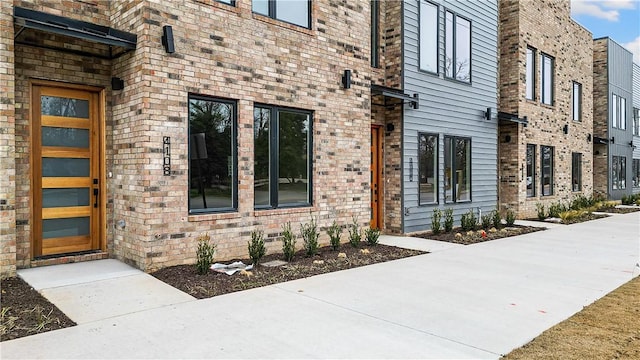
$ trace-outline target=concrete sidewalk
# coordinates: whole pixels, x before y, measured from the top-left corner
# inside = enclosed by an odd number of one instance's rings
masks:
[[[494,359],[526,343],[546,329],[567,318],[637,275],[640,258],[640,213],[631,213],[568,226],[560,226],[544,231],[467,246],[454,246],[428,254],[196,301],[185,301],[88,322],[74,327],[0,343],[1,358],[475,358]]]

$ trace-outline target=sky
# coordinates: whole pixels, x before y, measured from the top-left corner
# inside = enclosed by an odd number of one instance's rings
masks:
[[[573,19],[592,32],[594,38],[609,37],[619,44],[623,46],[634,54],[634,62],[640,65],[640,0],[571,0],[571,10]]]

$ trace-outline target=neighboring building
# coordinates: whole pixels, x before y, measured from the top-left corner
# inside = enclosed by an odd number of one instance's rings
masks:
[[[183,1],[19,0],[0,2],[0,87],[2,91],[0,102],[0,224],[1,274],[14,274],[16,268],[108,257],[117,258],[145,270],[195,261],[196,238],[208,232],[216,246],[217,260],[247,256],[247,243],[253,230],[264,230],[269,252],[280,251],[281,225],[289,220],[295,228],[314,217],[322,229],[335,221],[344,226],[355,216],[363,227],[370,216],[370,181],[369,177],[371,112],[370,80],[374,75],[371,65],[370,30],[371,8],[368,2],[300,1],[188,0]]]
[[[372,90],[373,124],[378,124],[385,135],[380,146],[384,146],[385,228],[390,232],[406,233],[429,230],[431,225],[431,217],[435,208],[452,208],[458,222],[461,214],[470,210],[487,213],[496,208],[497,190],[496,178],[497,96],[497,45],[498,11],[497,1],[480,2],[440,0],[434,1],[421,0],[417,1],[386,1],[386,75],[382,82],[375,79]]]
[[[571,19],[569,0],[541,0],[536,2],[503,0],[500,4],[500,36],[499,137],[499,201],[501,210],[513,209],[519,218],[535,217],[537,203],[546,207],[555,202],[567,203],[578,195],[591,196],[593,188],[592,179],[593,78],[592,61],[593,46],[591,33]]]
[[[633,54],[609,38],[594,39],[593,55],[594,111],[593,137],[594,141],[594,193],[612,199],[619,200],[622,196],[632,194],[633,136],[632,124],[633,94]]]
[[[632,189],[633,193],[640,193],[640,65],[633,63],[633,84],[632,88],[633,96],[632,128],[633,140],[632,171],[631,175],[632,179]]]

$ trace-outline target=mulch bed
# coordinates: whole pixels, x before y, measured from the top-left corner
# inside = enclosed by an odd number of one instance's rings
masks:
[[[442,241],[459,244],[467,245],[508,237],[515,236],[547,229],[543,227],[538,227],[514,225],[509,227],[505,227],[499,230],[495,229],[484,230],[484,237],[481,230],[470,232],[465,232],[458,228],[454,228],[451,232],[441,233],[436,235],[429,232],[410,234],[414,237],[418,237],[426,239]]]
[[[201,276],[197,273],[194,265],[183,265],[164,268],[150,274],[168,284],[199,299],[230,293],[307,277],[367,265],[423,254],[423,251],[404,249],[380,244],[373,246],[365,246],[364,242],[358,249],[343,243],[337,252],[328,247],[322,247],[314,257],[306,257],[302,251],[297,252],[293,260],[285,265],[270,267],[259,265],[247,273],[228,275],[212,271]],[[271,254],[264,257],[259,263],[263,264],[274,260],[282,260],[282,254]],[[237,261],[242,261],[246,264],[251,264],[251,260],[237,260],[223,261],[227,264]],[[339,257],[339,253],[344,253],[346,257]]]
[[[71,320],[62,312],[20,278],[16,277],[0,280],[1,296],[0,342],[36,334],[77,325]]]
[[[625,214],[640,211],[640,207],[632,208],[621,208],[611,207],[607,207],[605,208],[601,208],[596,211],[599,212],[610,213]]]

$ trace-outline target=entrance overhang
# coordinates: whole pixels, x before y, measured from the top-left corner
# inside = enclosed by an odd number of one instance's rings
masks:
[[[388,87],[377,85],[371,85],[371,95],[381,95],[385,97],[401,100],[403,104],[408,104],[415,109],[419,109],[419,94],[416,93],[412,95],[406,94],[400,90]]]

